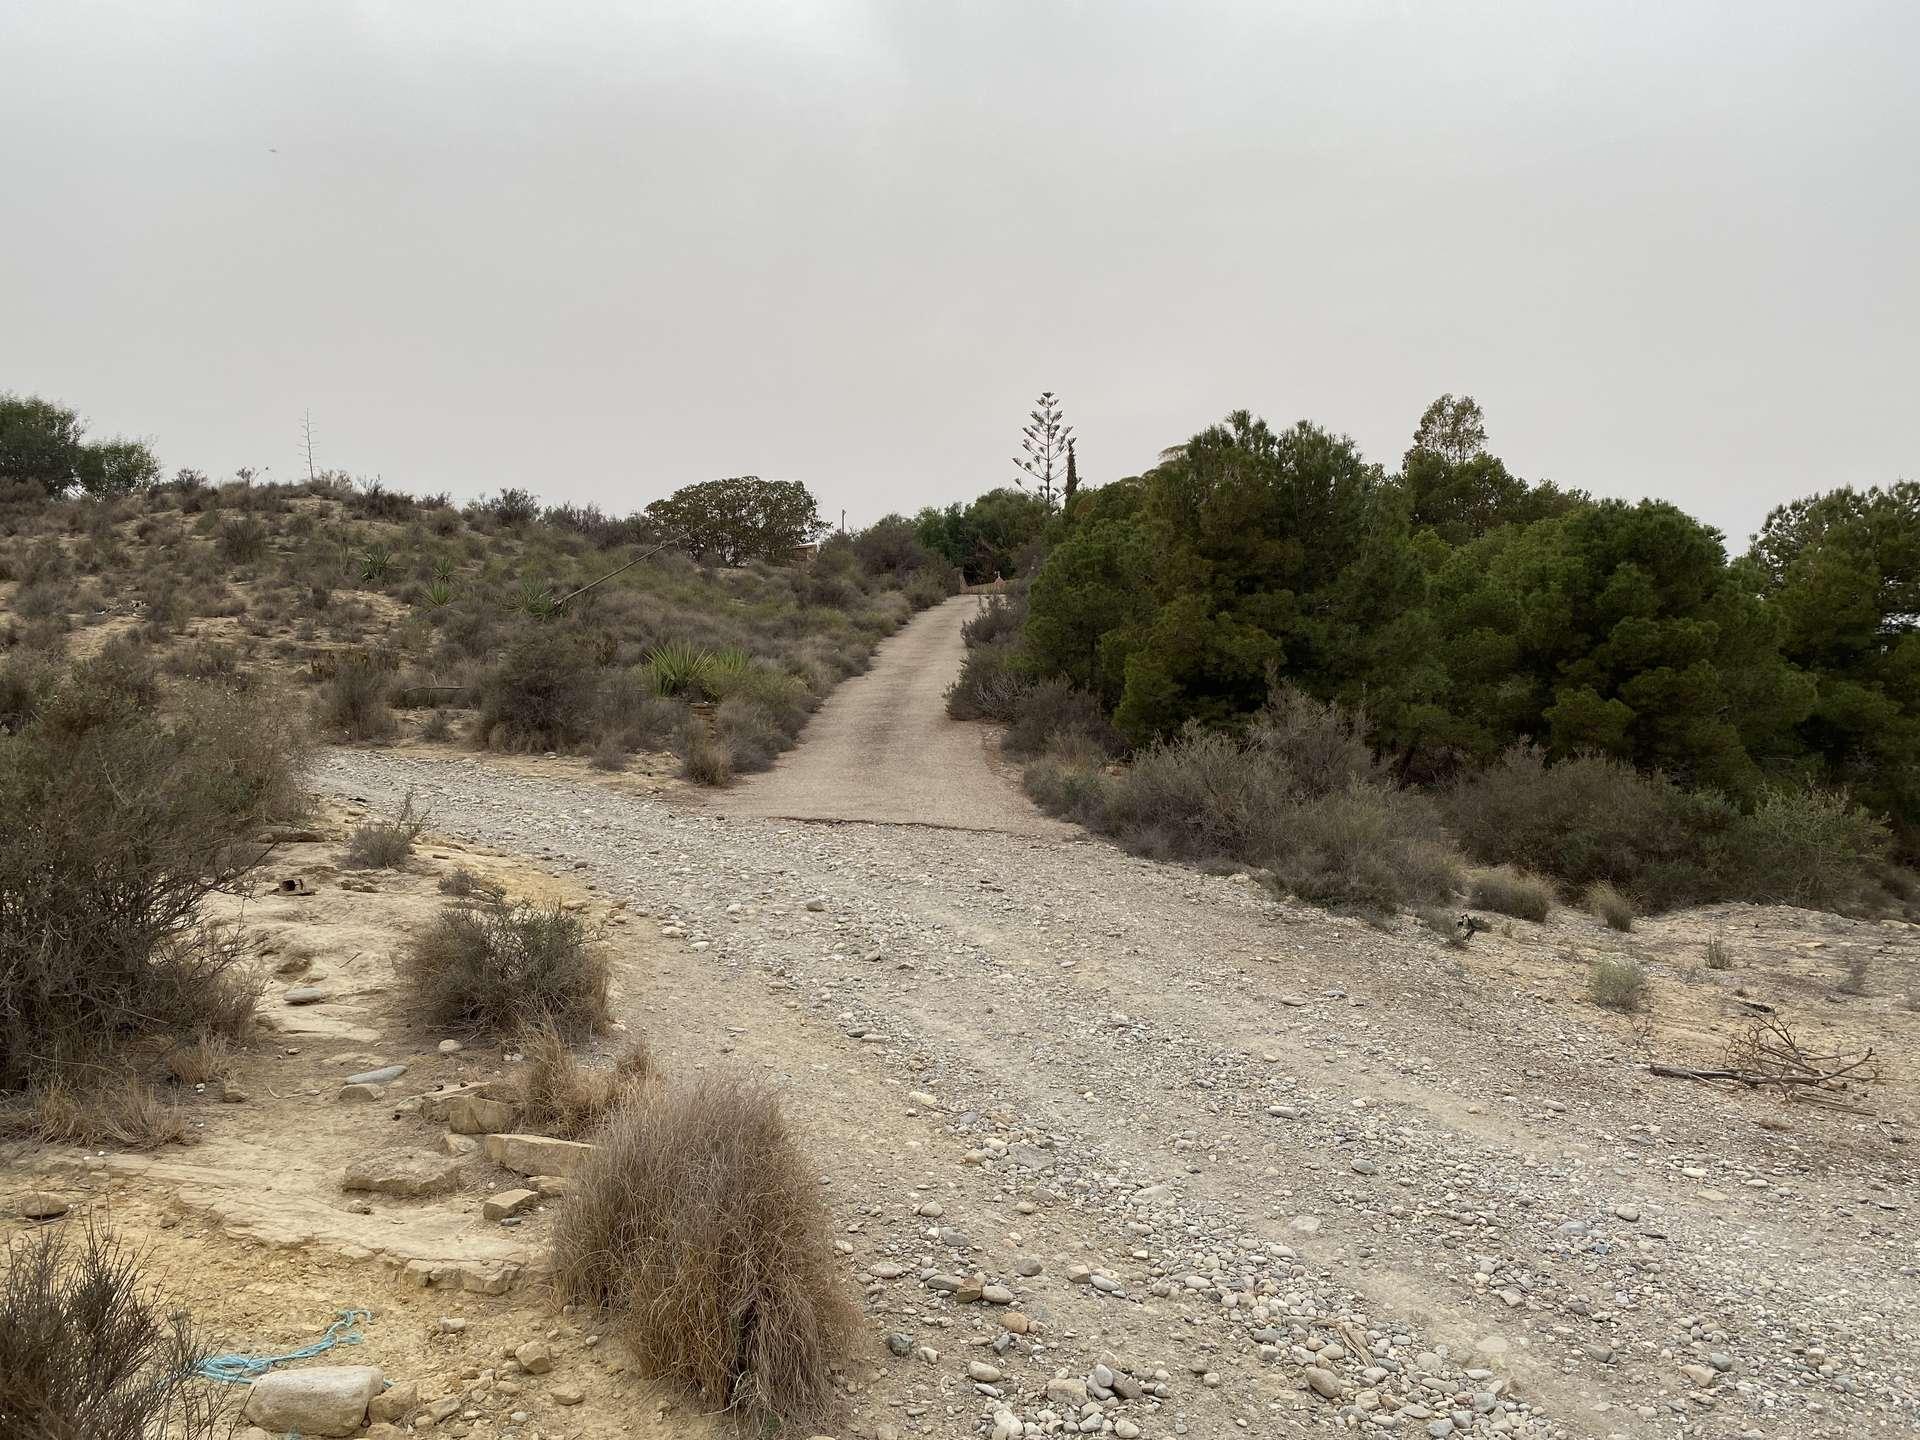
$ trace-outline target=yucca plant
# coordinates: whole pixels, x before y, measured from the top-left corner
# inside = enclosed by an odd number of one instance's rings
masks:
[[[431,561],[431,575],[434,581],[451,583],[457,571],[457,561],[452,555],[442,553],[434,556]]]
[[[545,619],[553,613],[555,606],[555,597],[550,585],[531,579],[522,579],[518,587],[513,607],[535,619]]]
[[[446,581],[436,578],[425,587],[422,596],[422,602],[427,608],[434,609],[442,608],[451,603],[454,593],[452,585]]]
[[[390,548],[380,545],[373,545],[363,550],[359,557],[359,570],[361,582],[371,584],[383,584],[391,578],[394,568],[395,558]]]
[[[714,659],[712,652],[687,642],[669,641],[655,647],[647,656],[647,668],[653,687],[659,695],[672,697],[706,698],[709,693],[710,680]]]

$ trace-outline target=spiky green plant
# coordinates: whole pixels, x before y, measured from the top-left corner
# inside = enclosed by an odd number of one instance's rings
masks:
[[[654,689],[661,696],[703,698],[707,696],[714,660],[712,652],[687,642],[669,641],[655,647],[647,656],[647,670]]]
[[[359,555],[359,571],[361,582],[369,584],[384,584],[392,577],[396,560],[391,549],[383,545],[373,545],[365,548]]]
[[[550,585],[530,578],[520,581],[514,600],[514,608],[535,619],[547,619],[554,611],[556,598]]]
[[[426,608],[437,609],[447,606],[455,596],[451,583],[436,578],[425,587],[422,597],[422,603]]]
[[[451,583],[457,571],[457,561],[451,554],[442,553],[434,556],[431,561],[431,576],[436,581]]]

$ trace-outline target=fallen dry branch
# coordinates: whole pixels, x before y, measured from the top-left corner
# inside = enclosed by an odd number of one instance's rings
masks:
[[[1660,1063],[1648,1065],[1651,1075],[1705,1082],[1726,1082],[1756,1089],[1773,1089],[1787,1099],[1808,1101],[1857,1113],[1866,1113],[1831,1097],[1847,1091],[1853,1082],[1871,1083],[1881,1078],[1875,1050],[1827,1054],[1808,1051],[1783,1021],[1771,1016],[1756,1021],[1729,1043],[1724,1067],[1709,1068]]]

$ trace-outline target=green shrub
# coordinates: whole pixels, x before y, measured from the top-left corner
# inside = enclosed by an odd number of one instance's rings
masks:
[[[400,969],[413,1014],[425,1025],[467,1033],[511,1034],[546,1025],[573,1041],[604,1028],[609,1018],[609,965],[580,918],[559,905],[548,908],[480,900],[449,904],[402,954]]]
[[[1536,922],[1544,922],[1551,912],[1556,897],[1552,885],[1544,879],[1507,866],[1476,871],[1469,877],[1469,901],[1473,907]]]
[[[226,516],[219,524],[215,533],[215,543],[221,558],[230,564],[247,565],[260,561],[267,554],[270,532],[264,521],[251,515]]]
[[[1544,874],[1577,891],[1601,880],[1627,892],[1652,912],[1731,896],[1735,836],[1742,819],[1735,805],[1715,793],[1686,791],[1661,774],[1643,774],[1614,759],[1587,755],[1548,765],[1539,751],[1516,748],[1486,770],[1450,788],[1441,802],[1452,829],[1470,856],[1484,864],[1507,864]]]
[[[947,711],[950,717],[964,721],[984,720],[1006,723],[1018,718],[1021,703],[1033,683],[1023,672],[1013,641],[975,644],[966,651],[959,676],[947,692]]]
[[[512,751],[568,751],[588,739],[597,696],[598,677],[591,658],[576,639],[543,633],[523,638],[483,679],[479,687],[479,712],[474,729],[474,740],[480,747]]]
[[[1057,678],[1041,681],[1022,690],[1015,703],[1004,741],[1008,753],[1021,758],[1039,755],[1063,736],[1071,734],[1085,737],[1106,754],[1117,755],[1124,752],[1124,743],[1113,729],[1097,697],[1072,685],[1067,680]]]
[[[1629,1013],[1645,1008],[1648,988],[1645,972],[1637,962],[1629,959],[1605,957],[1594,962],[1589,975],[1590,996],[1601,1007]]]
[[[1779,902],[1819,909],[1855,909],[1870,900],[1879,888],[1876,877],[1890,857],[1893,841],[1889,827],[1840,792],[1811,787],[1771,787],[1764,791],[1751,811],[1738,823],[1733,844],[1737,877],[1734,887],[1741,898]]]
[[[299,812],[307,738],[278,696],[187,684],[163,694],[146,660],[118,642],[52,680],[36,712],[12,734],[0,736],[0,814],[6,817],[6,841],[0,845],[0,1090],[44,1083],[77,1067],[92,1074],[128,1041],[144,1034],[239,1030],[251,1016],[254,991],[236,968],[243,956],[201,924],[201,906],[207,894],[235,883],[259,855],[253,840],[263,822]]]
[[[970,648],[1008,644],[1018,641],[1028,613],[1027,589],[1022,585],[982,599],[977,613],[962,625],[963,642]]]

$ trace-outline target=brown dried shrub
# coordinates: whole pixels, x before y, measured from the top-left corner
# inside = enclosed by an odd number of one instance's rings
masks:
[[[790,1426],[802,1434],[827,1422],[835,1407],[833,1369],[846,1355],[861,1318],[836,1272],[829,1224],[815,1172],[790,1135],[777,1096],[766,1085],[736,1076],[709,1075],[682,1086],[644,1086],[606,1120],[555,1226],[555,1275],[565,1294],[608,1312],[643,1368],[760,1429]]]
[[[523,1126],[535,1132],[568,1139],[583,1139],[617,1103],[631,1095],[635,1089],[652,1083],[659,1077],[645,1040],[636,1038],[609,1069],[595,1069],[582,1065],[563,1036],[550,1022],[536,1027],[521,1038],[518,1046],[529,1064],[523,1080]]]

